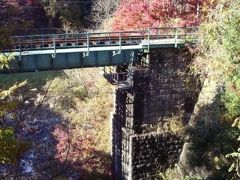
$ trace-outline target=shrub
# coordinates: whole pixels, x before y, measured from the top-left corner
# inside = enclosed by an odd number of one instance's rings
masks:
[[[30,150],[31,145],[30,143],[20,140],[14,137],[14,133],[12,128],[0,128],[0,163],[6,164],[9,163],[17,163],[17,162],[23,153],[25,153],[29,148]]]

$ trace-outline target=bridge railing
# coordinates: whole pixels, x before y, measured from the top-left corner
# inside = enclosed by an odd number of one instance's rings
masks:
[[[183,27],[185,28],[177,27],[170,27],[168,28],[149,28],[150,39],[165,39],[172,38],[183,39],[187,39],[191,37],[191,39],[193,38],[197,38],[198,34],[198,28],[196,27]]]
[[[153,40],[174,38],[175,39],[182,39],[191,40],[196,39],[197,28],[193,27],[194,28],[185,28],[174,27],[170,28],[149,28],[148,30],[130,31],[108,32],[79,33],[59,34],[48,34],[38,35],[16,36],[13,37],[13,50],[24,51],[41,49],[64,48],[72,48],[76,47],[79,48],[83,48],[111,46],[116,46],[135,45],[139,44],[144,40]]]
[[[116,72],[116,70],[112,67],[104,67],[103,70],[103,75],[111,84],[116,85],[122,84],[126,83],[128,76],[129,73],[127,72]]]
[[[126,45],[136,44],[140,43],[143,38],[144,40],[144,34],[142,31],[136,32],[138,31],[132,31],[130,32],[114,32],[94,33],[90,33],[68,34],[48,34],[44,35],[24,36],[17,36],[13,37],[14,50],[21,50],[42,49],[46,49],[54,47],[59,48],[64,47],[79,47],[83,48],[86,47],[105,46],[109,46],[109,45],[113,46]]]

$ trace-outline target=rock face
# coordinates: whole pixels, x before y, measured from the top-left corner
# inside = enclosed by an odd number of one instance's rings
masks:
[[[133,80],[134,85],[132,90],[127,90],[119,88],[116,92],[116,112],[112,121],[113,127],[113,161],[115,173],[114,175],[116,179],[152,179],[157,178],[158,174],[162,171],[178,162],[183,143],[182,139],[176,135],[169,133],[164,133],[163,126],[174,118],[184,123],[188,123],[191,114],[198,95],[196,88],[189,88],[188,83],[190,76],[187,72],[190,61],[190,55],[184,49],[166,48],[153,50],[151,53],[150,63],[148,68],[134,67]]]
[[[220,117],[218,117],[218,108],[219,108],[218,104],[218,100],[217,96],[221,90],[221,87],[223,87],[222,83],[213,79],[209,78],[205,80],[197,102],[195,106],[189,122],[189,126],[190,126],[193,132],[196,131],[200,132],[199,134],[199,138],[210,131],[214,128],[219,127],[219,121]],[[183,149],[180,156],[179,167],[179,171],[183,177],[187,175],[191,175],[192,176],[197,175],[204,179],[208,178],[213,173],[211,167],[206,168],[206,164],[201,166],[197,166],[192,164],[192,157],[197,157],[198,155],[192,148],[194,142],[192,140],[190,135],[188,141],[184,144]]]

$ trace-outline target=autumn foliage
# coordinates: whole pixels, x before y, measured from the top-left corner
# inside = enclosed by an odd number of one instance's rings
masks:
[[[69,131],[60,126],[56,126],[54,131],[53,134],[55,138],[59,141],[56,147],[57,151],[55,157],[58,160],[63,164],[67,164],[76,170],[81,173],[82,178],[86,177],[87,180],[89,177],[88,173],[91,172],[99,173],[100,174],[108,177],[111,173],[111,163],[110,156],[108,156],[103,152],[98,151],[95,144],[96,139],[92,135],[92,134],[81,133],[82,136],[78,136],[78,137],[75,136],[77,132],[76,131],[72,129]]]
[[[215,3],[215,0],[186,0],[182,1],[178,0],[148,0],[150,1],[142,0],[123,0],[119,7],[115,13],[113,18],[112,27],[113,30],[125,30],[142,29],[150,27],[171,26],[191,26],[198,25],[209,8],[213,7]]]

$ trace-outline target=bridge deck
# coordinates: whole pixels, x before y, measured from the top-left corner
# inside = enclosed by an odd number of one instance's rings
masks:
[[[15,58],[11,63],[8,72],[26,72],[65,69],[87,67],[112,66],[133,63],[138,61],[138,53],[141,51],[148,51],[152,48],[175,47],[183,46],[187,42],[195,43],[196,37],[195,28],[153,28],[146,31],[131,31],[117,32],[95,33],[62,34],[23,36],[17,36],[13,37],[13,49],[5,51],[4,55],[14,54]]]

